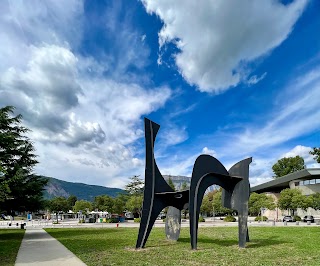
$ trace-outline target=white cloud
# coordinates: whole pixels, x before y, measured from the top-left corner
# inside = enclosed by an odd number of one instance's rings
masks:
[[[169,1],[142,0],[148,13],[154,13],[165,23],[159,33],[159,44],[161,49],[166,43],[174,43],[180,51],[175,56],[176,63],[182,75],[188,83],[196,85],[201,91],[218,93],[236,85],[247,77],[250,72],[246,64],[266,54],[283,42],[291,32],[294,25],[306,6],[307,0],[296,0],[286,6],[279,1],[269,0],[256,3],[249,0],[243,1],[227,1],[221,0],[213,1],[207,0],[200,3],[191,0]]]
[[[233,149],[248,154],[259,151],[264,148],[271,147],[304,135],[317,130],[320,126],[320,111],[318,107],[320,96],[320,69],[319,67],[295,79],[278,95],[276,103],[268,116],[262,117],[259,121],[260,126],[254,125],[243,125],[244,130],[231,135],[229,132],[223,131],[217,134],[229,135],[229,142],[233,144],[227,144],[228,149]]]
[[[216,154],[215,150],[207,148],[209,147],[204,147],[202,150],[202,154],[206,154],[210,155],[214,157],[217,157],[217,152]]]
[[[252,85],[257,84],[257,83],[265,78],[267,74],[267,72],[264,73],[259,77],[256,75],[251,76],[247,81],[248,86],[249,85]]]
[[[307,167],[314,168],[317,164],[313,158],[313,154],[312,156],[309,152],[313,149],[310,147],[303,146],[301,145],[297,145],[291,150],[281,155],[281,156],[279,159],[286,157],[290,157],[301,156],[304,160],[305,163]],[[320,167],[320,165],[319,163],[317,167]]]
[[[39,46],[43,43],[55,44],[61,46],[66,46],[71,45],[75,47],[78,45],[82,35],[82,19],[83,7],[81,1],[71,0],[66,2],[62,1],[35,1],[31,0],[27,2],[19,1],[0,1],[0,9],[3,15],[0,18],[0,71],[13,66],[23,65],[29,53],[28,47],[32,45]],[[71,27],[65,25],[73,25]]]
[[[173,125],[169,126],[167,126],[163,131],[160,136],[161,146],[172,146],[183,142],[187,140],[188,139],[188,135],[185,126],[184,128],[180,128]]]
[[[0,105],[13,105],[17,107],[17,113],[22,113],[26,124],[32,131],[29,136],[35,142],[36,152],[39,156],[36,172],[70,181],[122,187],[130,176],[143,173],[143,163],[140,158],[141,152],[134,142],[143,136],[141,117],[162,108],[171,96],[172,92],[168,87],[147,86],[143,75],[137,75],[127,70],[131,68],[141,69],[146,65],[149,51],[141,39],[141,33],[132,27],[129,13],[121,22],[122,11],[106,10],[106,15],[115,14],[117,19],[113,20],[108,16],[103,16],[104,22],[103,27],[113,39],[114,46],[108,55],[100,51],[100,56],[87,56],[78,54],[78,47],[83,36],[83,7],[81,1],[69,1],[65,3],[61,1],[49,1],[37,3],[11,2],[0,2],[0,8],[6,15],[0,17]]]

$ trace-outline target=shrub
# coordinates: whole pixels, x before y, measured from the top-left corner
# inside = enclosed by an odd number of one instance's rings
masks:
[[[201,222],[205,222],[205,219],[201,216],[199,216],[199,220],[197,221]]]
[[[141,222],[141,218],[134,218],[134,222],[136,223],[140,223]]]
[[[269,219],[265,216],[262,216],[262,218],[261,220],[261,216],[257,216],[255,219],[255,221],[266,221]]]
[[[236,222],[236,218],[230,215],[227,215],[224,219],[225,222]]]
[[[166,222],[166,218],[165,219],[164,217],[163,222]]]
[[[107,223],[118,223],[119,221],[119,219],[117,218],[112,217],[112,218],[107,219],[106,222]]]
[[[301,221],[301,217],[297,215],[295,215],[294,218],[295,221]]]

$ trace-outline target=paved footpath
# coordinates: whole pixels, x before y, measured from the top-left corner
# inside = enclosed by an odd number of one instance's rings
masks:
[[[64,265],[73,266],[87,266],[70,251],[58,241],[47,233],[47,232],[40,228],[38,229],[27,229],[26,231],[19,250],[16,261],[15,266],[38,266],[42,265],[51,266],[60,266]]]

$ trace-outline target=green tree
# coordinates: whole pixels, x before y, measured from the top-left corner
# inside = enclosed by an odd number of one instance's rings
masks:
[[[261,210],[261,208],[266,208],[270,210],[274,210],[276,206],[272,197],[263,193],[261,194],[255,193],[251,193],[249,200],[249,214],[253,216],[256,216],[260,214]]]
[[[47,184],[48,180],[32,173],[34,166],[38,163],[36,159],[32,142],[25,134],[30,131],[25,127],[21,126],[22,115],[13,116],[14,107],[10,106],[0,108],[0,165],[1,169],[0,182],[0,208],[5,210],[12,215],[14,215],[14,211],[34,211],[40,209],[43,204],[42,191],[43,193],[43,187]]]
[[[315,156],[314,159],[315,160],[318,162],[316,163],[320,163],[320,148],[316,148],[315,146],[311,152],[310,150],[310,154]]]
[[[72,195],[70,195],[67,199],[69,206],[69,210],[72,210],[74,205],[76,204],[74,203],[78,200],[76,196]]]
[[[87,213],[87,212],[92,210],[92,206],[91,202],[84,200],[77,200],[73,208],[74,212],[77,212],[82,211],[82,213]]]
[[[114,204],[113,208],[114,212],[120,215],[121,214],[125,211],[125,200],[124,202],[121,198],[117,197],[114,200]]]
[[[113,213],[114,211],[114,206],[115,202],[113,198],[107,195],[99,195],[101,196],[96,196],[93,203],[93,208],[102,211],[108,211],[109,213]]]
[[[126,208],[133,213],[138,213],[139,217],[141,217],[142,209],[143,197],[139,195],[134,195],[130,197],[126,204]]]
[[[312,201],[312,203],[311,207],[316,210],[320,210],[320,193],[318,192],[314,194],[313,194],[310,196]]]
[[[181,189],[181,191],[188,189],[188,185],[186,181],[185,180],[182,184]],[[182,214],[185,220],[187,218],[188,210],[189,209],[183,209],[182,212]]]
[[[297,156],[293,157],[285,157],[277,161],[272,167],[272,169],[275,175],[274,178],[278,178],[297,171],[304,169],[304,159],[300,156]]]
[[[306,210],[307,208],[312,206],[312,198],[307,196],[303,195],[299,189],[291,189],[287,188],[289,189],[285,189],[280,192],[280,196],[278,201],[278,205],[281,210],[286,210],[290,211],[292,215],[294,215],[297,208],[302,208],[300,209]]]
[[[222,191],[221,189],[214,194],[213,195],[212,203],[214,210],[215,214],[222,215],[227,214],[231,214],[233,211],[231,209],[223,207],[222,204]]]
[[[0,182],[0,202],[6,201],[5,200],[9,194],[10,192],[9,184],[8,184],[7,180],[4,180],[5,171],[2,168],[0,163],[0,179],[1,181],[3,177],[3,181]]]
[[[48,206],[50,211],[56,213],[56,218],[58,223],[58,214],[62,212],[63,213],[68,211],[69,209],[69,204],[66,198],[62,197],[56,197],[49,201],[49,202]]]
[[[212,198],[210,201],[210,198],[208,194],[206,194],[203,198],[202,203],[200,207],[200,211],[201,213],[205,213],[206,215],[210,214],[213,210]]]
[[[171,178],[170,176],[168,180],[168,184],[175,192],[176,189],[172,179]]]
[[[137,176],[136,175],[130,178],[131,181],[125,186],[125,189],[129,195],[141,195],[143,194],[144,186],[144,181]]]
[[[187,182],[185,181],[182,183],[181,190],[185,190],[189,188]]]

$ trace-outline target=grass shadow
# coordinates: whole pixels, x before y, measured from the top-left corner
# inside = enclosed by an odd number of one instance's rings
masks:
[[[266,238],[268,239],[255,239],[249,240],[251,241],[247,243],[246,248],[256,248],[270,246],[283,244],[292,243],[289,241],[284,241],[275,239]],[[212,244],[225,247],[234,246],[238,245],[238,240],[230,239],[219,239],[203,238],[199,238],[198,241],[198,245],[199,243],[208,244]],[[179,237],[178,242],[186,243],[190,243],[190,238],[180,238]]]
[[[249,242],[247,244],[247,248],[257,248],[261,247],[274,246],[284,244],[288,244],[293,242],[287,241],[279,240],[272,238],[266,238],[264,239],[253,239]]]

